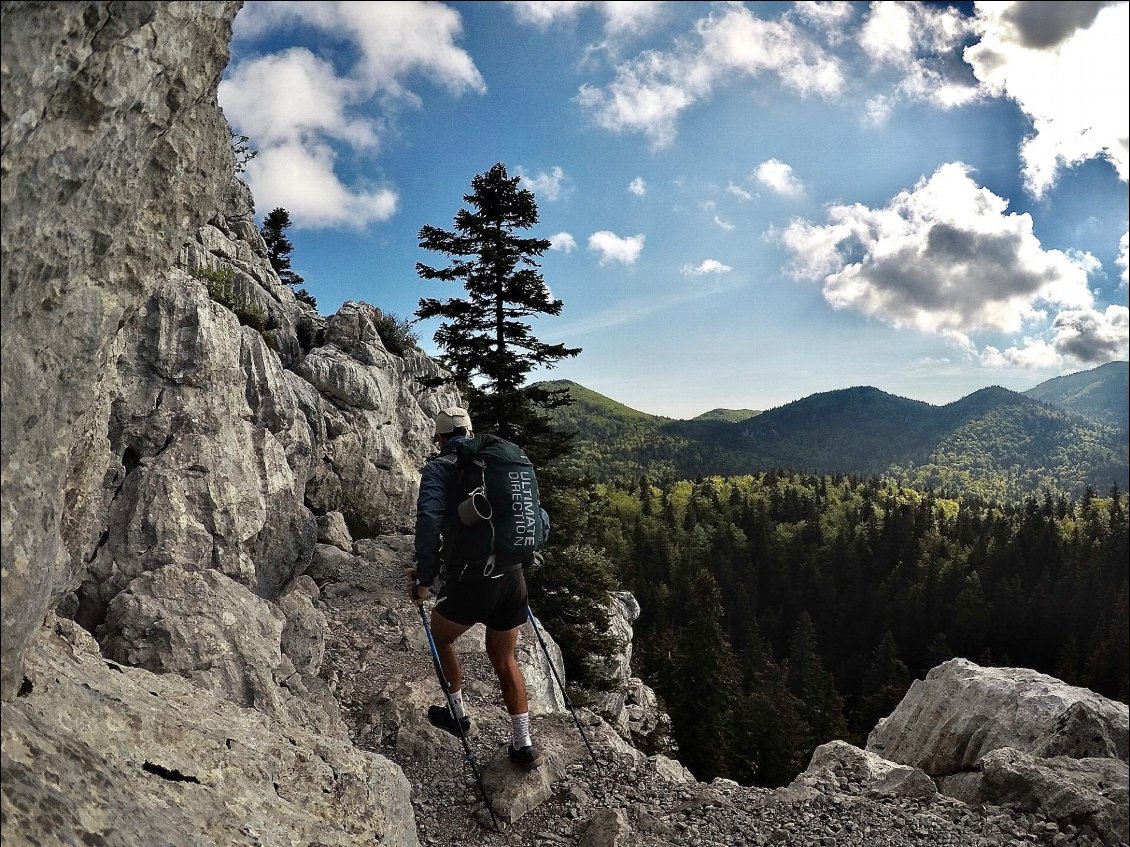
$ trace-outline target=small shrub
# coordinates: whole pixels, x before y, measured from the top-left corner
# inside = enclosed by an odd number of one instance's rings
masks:
[[[234,270],[227,267],[216,269],[205,267],[196,267],[191,272],[194,277],[205,282],[210,298],[227,308],[232,309],[234,300]]]
[[[412,330],[413,321],[400,318],[376,308],[376,329],[381,340],[389,351],[399,356],[403,356],[412,349],[418,348],[419,334]]]
[[[268,319],[266,311],[260,306],[253,304],[241,304],[233,309],[240,323],[256,330],[262,334],[266,331],[268,323]]]

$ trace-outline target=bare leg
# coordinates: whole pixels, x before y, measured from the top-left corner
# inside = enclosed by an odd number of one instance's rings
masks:
[[[459,691],[462,687],[463,677],[454,646],[454,642],[470,627],[449,620],[433,609],[431,616],[431,628],[441,666],[450,691]]]
[[[519,632],[518,627],[504,632],[487,628],[486,633],[486,651],[499,679],[502,694],[509,715],[528,713],[528,703],[525,682],[515,657],[515,650]]]

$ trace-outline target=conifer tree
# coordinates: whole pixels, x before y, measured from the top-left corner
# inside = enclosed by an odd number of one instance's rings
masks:
[[[685,598],[688,622],[678,637],[676,665],[678,683],[670,704],[675,734],[680,750],[680,760],[703,782],[728,773],[733,739],[733,699],[739,680],[736,659],[721,625],[722,607],[717,583],[706,569],[699,569],[691,580],[689,595]]]
[[[826,670],[819,652],[814,622],[807,612],[802,612],[796,623],[789,647],[788,672],[790,690],[802,702],[801,716],[810,731],[804,751],[807,756],[819,745],[835,739],[843,739],[847,734],[842,700],[836,689],[832,675]]]
[[[292,224],[289,213],[285,208],[279,207],[272,210],[265,218],[260,233],[266,244],[269,260],[281,282],[296,289],[295,294],[298,299],[316,308],[316,300],[305,288],[297,288],[305,279],[292,270],[291,255],[295,246],[286,236],[286,231]]]
[[[905,694],[910,682],[908,668],[899,655],[899,648],[889,628],[873,652],[862,678],[862,692],[855,711],[855,727],[864,739],[877,724],[879,720],[889,715]]]
[[[537,367],[551,367],[564,358],[576,356],[581,349],[545,343],[534,336],[528,320],[539,315],[559,315],[564,304],[551,296],[536,261],[551,246],[548,240],[520,235],[538,223],[538,210],[533,192],[519,187],[520,177],[509,177],[505,165],[498,163],[472,180],[472,192],[462,198],[469,208],[462,208],[455,214],[453,231],[425,225],[419,232],[419,247],[451,257],[449,266],[437,268],[418,262],[416,271],[423,280],[462,281],[467,297],[445,299],[421,298],[416,314],[417,319],[442,318],[434,339],[442,351],[440,358],[464,393],[474,420],[480,427],[523,446],[537,465],[542,465],[565,454],[573,434],[555,430],[546,418],[549,410],[571,403],[567,389],[553,390],[525,384],[529,373]]]

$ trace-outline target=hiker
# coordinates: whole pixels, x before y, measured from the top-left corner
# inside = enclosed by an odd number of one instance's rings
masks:
[[[467,562],[457,561],[454,541],[463,526],[459,516],[459,505],[468,498],[459,481],[457,447],[473,436],[469,413],[460,407],[449,407],[436,415],[434,438],[440,448],[439,454],[422,467],[415,533],[416,568],[408,570],[408,591],[413,602],[422,607],[436,586],[436,603],[431,612],[431,631],[449,691],[454,716],[447,705],[431,705],[427,711],[430,723],[455,735],[466,734],[471,722],[462,699],[462,673],[453,643],[474,624],[481,623],[486,627],[485,649],[500,682],[501,692],[512,723],[512,738],[507,752],[512,763],[526,771],[538,768],[545,760],[531,739],[526,685],[515,656],[519,627],[527,618],[529,600],[522,566],[530,561],[495,566],[493,555],[489,568],[469,567]],[[540,516],[549,524],[543,510]]]

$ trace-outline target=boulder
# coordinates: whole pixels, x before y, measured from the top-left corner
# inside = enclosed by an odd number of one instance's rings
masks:
[[[816,748],[805,771],[794,780],[791,787],[809,786],[815,788],[838,785],[841,780],[846,780],[873,795],[925,800],[937,798],[938,791],[933,781],[921,770],[892,762],[840,740],[834,740]]]
[[[318,535],[318,543],[331,545],[348,552],[353,552],[353,540],[350,536],[344,517],[340,512],[333,511],[324,515],[317,517]]]
[[[1128,706],[1031,670],[1011,668],[983,668],[963,659],[953,659],[931,670],[924,680],[916,681],[892,714],[878,724],[869,736],[867,749],[897,762],[918,767],[935,777],[940,792],[965,802],[988,803],[1041,814],[1064,825],[1087,824],[1106,845],[1129,842],[1126,807],[1130,779],[1127,766]]]
[[[1039,812],[1047,818],[1091,827],[1108,846],[1130,842],[1130,823],[1128,819],[1128,786],[1130,779],[1127,762],[1109,758],[1037,757],[1014,748],[1002,748],[989,753],[980,760],[978,771],[963,778],[941,780],[941,787],[946,794],[969,803],[984,803],[1012,808],[1026,812]]]
[[[1130,719],[1127,705],[1112,701],[1086,689],[1071,686],[1055,678],[1026,669],[982,667],[957,657],[931,670],[924,680],[916,680],[892,714],[881,721],[868,736],[867,749],[889,760],[918,767],[934,777],[971,769],[986,753],[1008,746],[1038,756],[1070,750],[1087,756],[1127,760]]]

